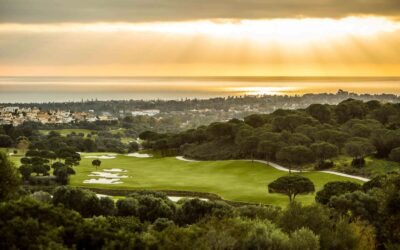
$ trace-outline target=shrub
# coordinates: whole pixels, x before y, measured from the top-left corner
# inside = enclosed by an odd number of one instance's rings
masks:
[[[137,216],[138,212],[138,202],[135,198],[131,198],[130,197],[123,199],[119,199],[116,204],[118,212],[118,215],[123,216]]]
[[[162,231],[166,228],[174,225],[174,222],[166,218],[159,218],[157,219],[156,219],[151,228],[156,231]]]
[[[177,213],[177,220],[180,225],[193,224],[197,222],[203,218],[207,216],[214,215],[220,217],[226,217],[226,215],[232,215],[232,209],[228,204],[221,202],[217,202],[205,201],[195,198],[197,199],[190,199],[185,201],[180,208]]]
[[[338,181],[334,182],[329,182],[324,185],[323,189],[317,192],[316,195],[315,200],[320,203],[323,204],[327,204],[331,198],[331,197],[344,194],[344,193],[353,192],[361,189],[361,185],[358,184],[353,182],[347,181]]]
[[[393,149],[392,149],[389,155],[389,159],[396,162],[400,162],[400,147],[398,147]]]

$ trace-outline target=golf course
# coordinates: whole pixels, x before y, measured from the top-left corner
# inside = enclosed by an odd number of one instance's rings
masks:
[[[227,200],[232,201],[271,204],[285,206],[288,202],[288,197],[280,194],[270,194],[267,190],[267,184],[288,173],[274,168],[263,163],[237,160],[193,162],[179,160],[174,157],[151,157],[145,158],[125,155],[101,153],[84,153],[79,166],[75,167],[76,174],[71,176],[70,186],[109,189],[124,189],[173,190],[203,192],[216,194]],[[332,181],[352,181],[361,183],[361,181],[349,178],[321,172],[305,172],[300,174],[309,178],[314,184],[317,191],[321,189],[325,183]],[[303,203],[309,204],[314,202],[314,195],[302,195],[295,198]],[[101,160],[101,166],[97,169],[92,165],[92,161],[97,158]],[[107,180],[114,180],[114,182],[107,182]]]

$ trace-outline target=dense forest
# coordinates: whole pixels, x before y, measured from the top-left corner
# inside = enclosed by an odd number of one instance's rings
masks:
[[[277,110],[270,114],[256,114],[245,117],[244,120],[234,119],[227,122],[216,122],[209,125],[175,134],[163,134],[147,131],[140,134],[141,139],[146,140],[144,146],[150,149],[158,151],[165,155],[172,154],[179,154],[194,159],[209,160],[232,159],[260,159],[282,163],[290,168],[302,169],[303,166],[315,163],[317,169],[331,168],[334,164],[331,159],[339,155],[346,155],[352,158],[351,166],[343,171],[356,172],[368,175],[368,173],[358,171],[364,166],[366,155],[381,159],[387,159],[400,162],[400,104],[384,104],[375,100],[365,102],[358,100],[348,99],[336,105],[313,104],[304,109],[292,110]]]

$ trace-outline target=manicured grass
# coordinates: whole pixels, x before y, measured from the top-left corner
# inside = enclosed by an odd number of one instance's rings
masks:
[[[11,157],[10,155],[10,160],[16,165],[14,166],[19,166],[20,164],[20,160],[23,155],[18,150],[17,154],[13,154],[13,150],[14,152],[15,148],[1,148],[0,146],[0,152],[4,152],[10,154],[8,153],[12,153]]]
[[[84,180],[97,177],[87,177],[91,172],[96,170],[91,164],[93,159],[86,159],[85,156],[94,154],[83,154],[80,166],[75,167],[77,174],[71,177],[71,185],[83,187],[92,187],[114,189],[142,189],[165,190],[179,190],[205,192],[215,193],[228,200],[237,201],[271,204],[285,206],[288,202],[287,196],[276,194],[269,194],[267,191],[267,184],[276,179],[287,174],[261,163],[245,161],[220,161],[198,162],[187,162],[178,160],[173,157],[161,158],[138,158],[119,155],[114,159],[101,159],[102,163],[100,169],[120,168],[129,171],[119,174],[129,176],[129,178],[121,179],[124,184],[115,184],[111,185],[103,184],[83,184]],[[317,190],[321,189],[324,184],[331,181],[348,180],[359,182],[355,180],[334,175],[316,172],[302,173],[302,175],[309,177],[315,184]],[[307,204],[314,202],[314,195],[308,195],[304,196],[299,196],[295,199]]]
[[[353,168],[353,170],[357,171],[364,174],[372,177],[376,175],[388,173],[388,172],[393,171],[400,170],[400,163],[395,162],[382,159],[378,159],[371,157],[366,157],[365,160],[366,162],[365,166],[359,169]],[[334,159],[335,164],[335,168],[340,170],[340,168],[348,168],[351,166],[352,158],[347,156],[341,156]]]
[[[59,133],[60,135],[65,136],[73,132],[77,133],[75,134],[83,133],[85,136],[93,131],[86,129],[58,129],[56,130],[39,130],[40,133],[47,135],[50,131],[54,131]]]

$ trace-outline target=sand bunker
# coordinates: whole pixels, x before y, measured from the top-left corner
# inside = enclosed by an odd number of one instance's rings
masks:
[[[180,200],[185,198],[186,199],[193,199],[197,198],[204,201],[208,201],[209,200],[205,198],[191,197],[186,197],[172,196],[168,196],[168,200],[169,199],[174,202],[178,202]]]
[[[87,158],[100,159],[113,159],[117,157],[114,155],[102,155],[100,156],[86,156],[83,158]]]
[[[120,169],[116,168],[111,168],[113,169],[103,169],[103,171],[108,172],[127,172],[127,170]]]
[[[200,162],[200,161],[188,159],[183,157],[184,156],[178,156],[175,158],[182,161],[193,162]]]
[[[154,157],[150,154],[140,153],[132,153],[125,155],[131,157],[143,158],[147,158]]]
[[[90,172],[92,173],[87,176],[101,177],[106,178],[128,178],[128,176],[121,176],[117,173],[103,172]]]
[[[109,195],[99,194],[96,193],[96,195],[98,198],[109,197]]]
[[[104,178],[100,178],[98,179],[94,179],[84,180],[83,183],[88,184],[121,184],[124,182],[120,182],[120,179],[115,179],[117,178],[111,179]]]

